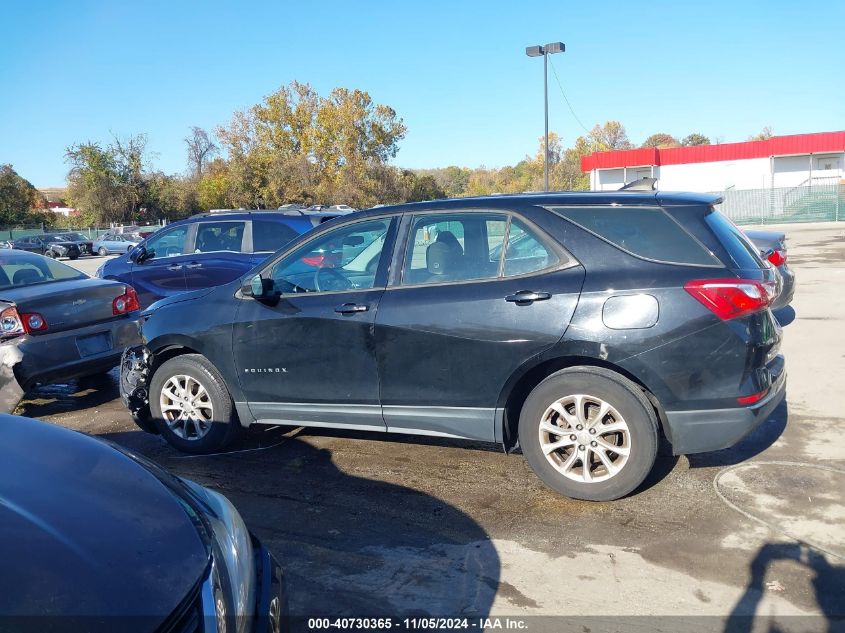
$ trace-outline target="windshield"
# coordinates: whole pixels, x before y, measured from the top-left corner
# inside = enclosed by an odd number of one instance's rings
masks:
[[[86,278],[86,275],[71,267],[54,260],[37,256],[12,252],[0,254],[0,291],[15,288],[54,282]]]
[[[78,233],[68,233],[61,236],[62,237],[70,240],[77,241],[85,241],[89,239]]]
[[[66,238],[64,238],[57,236],[44,236],[42,241],[49,242],[61,242],[66,241]]]

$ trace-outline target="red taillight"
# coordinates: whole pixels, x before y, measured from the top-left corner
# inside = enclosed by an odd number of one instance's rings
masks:
[[[37,313],[23,313],[20,315],[23,326],[27,333],[47,330],[49,326],[43,316]]]
[[[43,316],[37,313],[24,313],[20,314],[15,307],[10,307],[0,312],[0,336],[9,337],[18,336],[27,333],[39,332],[47,330],[49,326]]]
[[[765,397],[769,390],[768,388],[767,388],[759,392],[748,396],[737,397],[737,403],[744,405],[748,405],[753,404],[761,400]]]
[[[770,263],[777,267],[782,265],[786,263],[786,252],[779,250],[774,250],[767,258]]]
[[[706,307],[723,320],[733,319],[765,309],[774,298],[777,292],[777,288],[775,282],[763,282],[746,279],[712,279],[708,280],[693,280],[685,284],[684,289]]]
[[[125,314],[134,311],[139,310],[140,306],[136,291],[130,286],[126,286],[124,294],[117,297],[113,300],[113,314],[118,315]]]

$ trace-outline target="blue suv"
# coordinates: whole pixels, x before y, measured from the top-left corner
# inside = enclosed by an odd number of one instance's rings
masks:
[[[122,255],[106,262],[97,270],[97,277],[117,280],[135,287],[142,309],[162,298],[183,292],[224,284],[242,276],[256,265],[300,235],[339,214],[297,210],[283,212],[265,211],[233,211],[204,213],[170,224]]]

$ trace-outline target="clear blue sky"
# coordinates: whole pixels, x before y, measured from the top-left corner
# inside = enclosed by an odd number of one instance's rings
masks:
[[[487,0],[474,2],[428,0],[284,2],[157,1],[48,1],[10,0],[3,3],[0,25],[0,163],[9,163],[38,187],[63,185],[65,178],[64,148],[75,142],[146,132],[159,169],[174,173],[185,169],[184,138],[192,125],[211,129],[293,79],[311,83],[322,94],[336,86],[357,87],[396,109],[409,128],[395,162],[407,167],[506,165],[535,152],[542,129],[542,61],[524,55],[525,45],[562,40],[568,52],[552,57],[571,103],[586,127],[612,118],[622,121],[634,143],[659,130],[682,137],[693,130],[726,142],[744,139],[767,125],[782,134],[845,129],[845,2],[800,3],[789,0],[710,2],[592,2]],[[582,130],[570,115],[550,72],[550,124],[567,146]]]

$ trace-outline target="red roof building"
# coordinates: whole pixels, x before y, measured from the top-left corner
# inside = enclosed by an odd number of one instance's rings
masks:
[[[601,152],[595,152],[581,158],[582,171],[590,173],[591,190],[616,190],[624,184],[643,177],[654,177],[658,179],[658,187],[662,190],[716,192],[732,189],[752,189],[790,187],[837,182],[845,177],[845,131],[773,137],[767,140],[672,148],[648,148]]]

